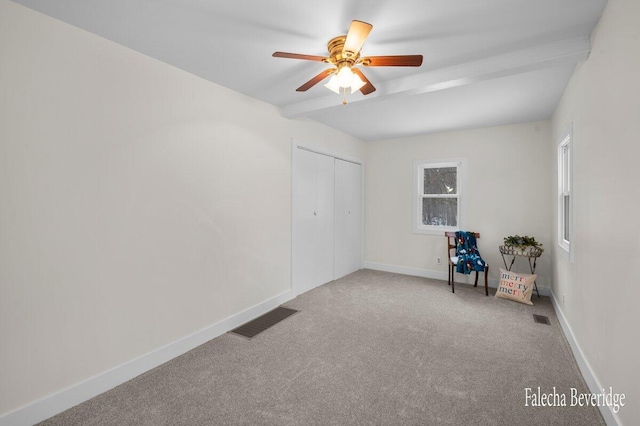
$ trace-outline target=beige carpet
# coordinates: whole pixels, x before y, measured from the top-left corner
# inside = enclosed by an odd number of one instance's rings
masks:
[[[571,386],[585,393],[587,389],[548,298],[534,299],[535,306],[528,306],[484,295],[483,288],[457,284],[454,295],[445,282],[373,271],[363,270],[304,294],[285,305],[301,311],[251,340],[230,334],[223,335],[163,365],[43,423],[47,425],[396,425],[597,425],[605,423],[596,407],[525,407],[525,387],[568,394]],[[550,316],[551,325],[534,324],[531,313]]]

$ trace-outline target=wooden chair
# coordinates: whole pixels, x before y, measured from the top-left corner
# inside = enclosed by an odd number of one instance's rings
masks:
[[[445,232],[445,236],[447,237],[447,243],[448,247],[447,252],[449,274],[448,275],[448,283],[452,288],[452,292],[455,293],[454,275],[458,260],[457,251],[457,244],[455,232]],[[485,263],[484,273],[485,291],[487,297],[489,295],[488,286],[488,275],[489,265]],[[478,271],[476,271],[474,287],[477,287],[478,281]],[[476,239],[480,238],[480,233],[473,233]],[[451,251],[451,250],[453,250],[453,255]]]

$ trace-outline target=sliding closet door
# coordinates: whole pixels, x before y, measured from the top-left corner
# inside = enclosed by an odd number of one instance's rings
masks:
[[[333,280],[334,270],[334,258],[333,254],[334,238],[335,181],[334,168],[334,159],[324,155],[312,154],[316,156],[317,178],[317,200],[316,209],[314,215],[316,222],[316,233],[315,242],[316,250],[315,254],[316,260],[316,286],[324,284]]]
[[[334,264],[333,248],[334,242],[334,158],[314,153],[295,147],[295,170],[293,202],[293,251],[292,255],[293,267],[293,281],[294,289],[297,293],[301,293],[333,280]]]
[[[362,177],[361,164],[335,159],[335,243],[334,247],[335,259],[335,267],[334,280],[361,269],[362,213]]]

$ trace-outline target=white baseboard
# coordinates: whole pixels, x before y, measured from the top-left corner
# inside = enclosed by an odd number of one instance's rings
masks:
[[[255,318],[296,297],[293,291],[289,290],[263,302],[227,318],[217,323],[116,367],[36,401],[0,417],[0,426],[13,426],[32,425],[55,415],[117,386],[178,356]]]
[[[443,273],[445,272],[423,269],[403,266],[391,265],[365,261],[362,266],[366,269],[369,269],[400,274],[441,280],[445,281],[448,280],[448,274]],[[545,287],[539,286],[538,288],[540,295],[546,296],[550,296],[551,292],[549,287]],[[497,289],[499,281],[491,278],[489,280],[489,287]],[[463,276],[457,273],[456,278],[456,282],[463,282]],[[491,272],[492,269],[488,270]]]
[[[575,338],[571,328],[553,292],[551,291],[551,300],[562,329],[571,348],[580,370],[589,388],[592,393],[598,393],[602,392],[603,387],[594,372],[586,358],[580,346]],[[622,423],[617,415],[612,411],[612,407],[600,406],[599,409],[605,421],[608,426],[622,426]]]
[[[368,269],[401,274],[441,280],[448,280],[448,275],[442,272],[424,269],[409,267],[370,262],[365,261],[363,264],[363,268]]]

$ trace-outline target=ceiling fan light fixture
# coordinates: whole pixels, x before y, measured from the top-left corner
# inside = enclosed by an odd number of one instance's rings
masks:
[[[338,81],[338,77],[334,74],[330,79],[328,83],[324,85],[327,88],[338,94],[340,94],[340,85]]]
[[[358,90],[364,95],[368,95],[377,90],[357,65],[368,67],[380,67],[391,66],[414,67],[422,66],[423,55],[394,55],[361,57],[361,49],[372,29],[372,25],[363,21],[353,20],[346,35],[342,35],[332,38],[327,45],[329,56],[309,55],[277,51],[273,53],[274,57],[317,61],[333,65],[296,89],[299,92],[304,92],[329,77],[330,81],[324,86],[334,92],[343,95],[343,104],[346,104],[346,92],[349,87],[352,94]]]

